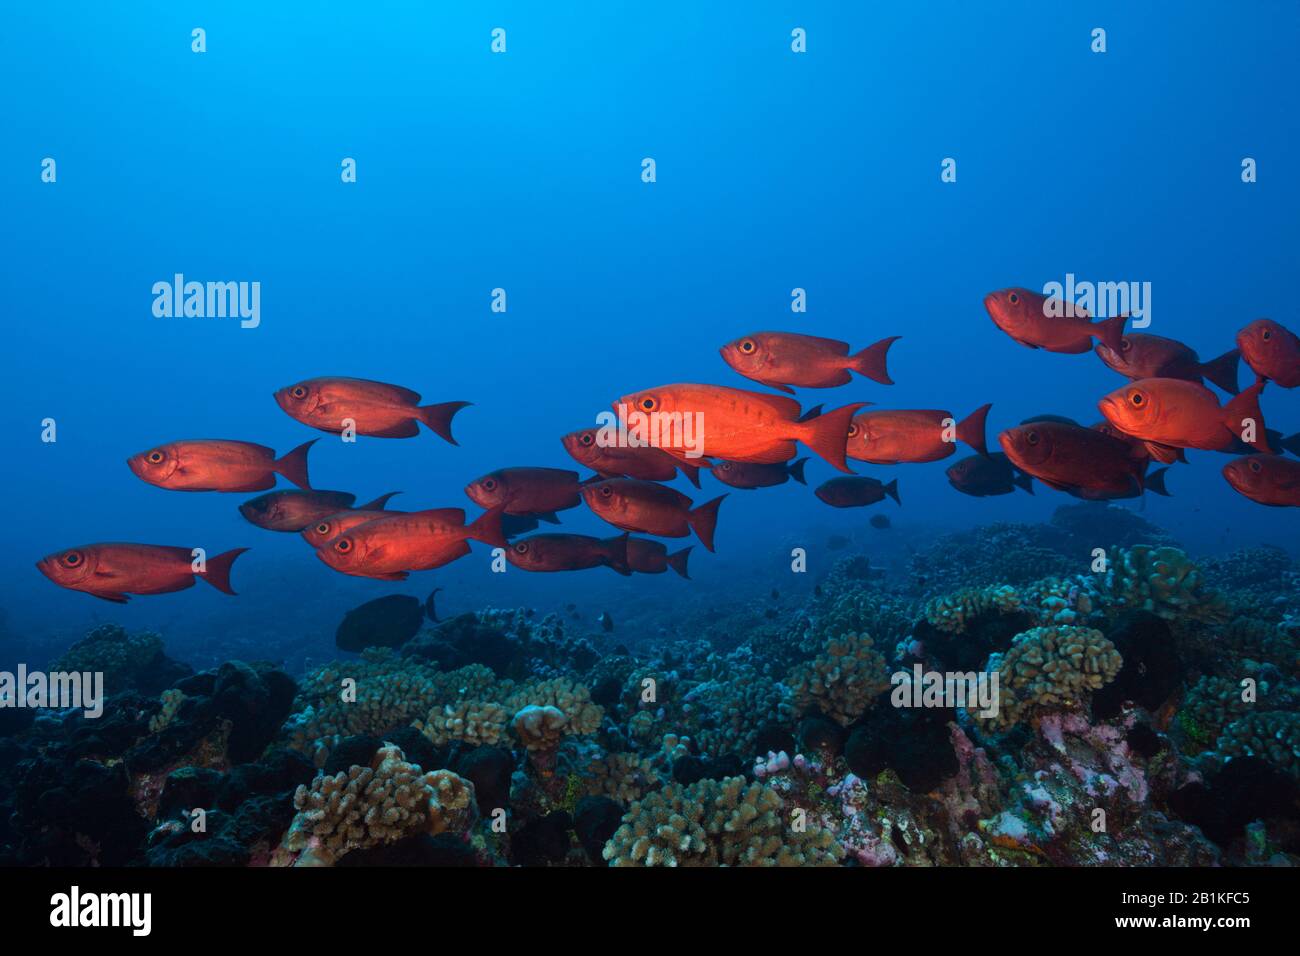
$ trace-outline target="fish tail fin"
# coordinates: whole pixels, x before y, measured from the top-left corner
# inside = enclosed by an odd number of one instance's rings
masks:
[[[1024,472],[1013,475],[1012,481],[1013,485],[1019,487],[1031,495],[1034,495],[1032,476]]]
[[[233,563],[240,555],[250,549],[244,548],[236,548],[208,559],[204,571],[198,572],[198,576],[217,589],[229,595],[235,595],[230,582],[230,574]]]
[[[1117,354],[1122,353],[1122,340],[1124,332],[1124,327],[1129,317],[1125,314],[1101,320],[1093,324],[1092,334]]]
[[[801,423],[809,421],[818,417],[824,412],[824,404],[818,404],[803,412],[796,421]]]
[[[372,501],[356,507],[354,510],[363,511],[383,511],[388,501],[393,497],[403,492],[395,491],[381,495]]]
[[[1201,366],[1201,375],[1224,391],[1234,395],[1238,394],[1240,390],[1238,382],[1238,370],[1240,355],[1240,349],[1233,349]]]
[[[459,444],[453,437],[451,429],[452,419],[459,410],[472,404],[468,402],[455,401],[443,403],[419,406],[417,410],[420,420],[427,426],[446,441],[454,445]]]
[[[728,495],[724,494],[688,512],[688,522],[706,548],[710,553],[714,551],[713,541],[719,507],[724,498]]]
[[[298,446],[274,462],[273,467],[275,471],[302,489],[311,490],[308,474],[308,453],[311,447],[318,439],[313,439]]]
[[[607,539],[603,543],[606,548],[606,561],[609,567],[622,575],[627,576],[632,573],[628,558],[628,551],[629,533],[626,532],[619,536]]]
[[[425,613],[431,622],[436,623],[442,623],[436,614],[435,599],[436,594],[443,588],[434,588],[428,596],[423,607]]]
[[[992,406],[990,402],[977,409],[956,425],[956,437],[985,457],[989,457],[985,436],[987,415]]]
[[[1170,468],[1163,467],[1153,471],[1149,474],[1145,476],[1144,483],[1145,490],[1162,496],[1171,497],[1165,482],[1165,477]]]
[[[1239,393],[1224,408],[1224,423],[1229,430],[1244,441],[1243,429],[1253,427],[1254,440],[1246,442],[1258,451],[1269,454],[1273,453],[1268,441],[1267,432],[1259,402],[1259,397],[1266,384],[1266,379],[1259,377],[1255,383]]]
[[[689,555],[692,550],[693,546],[689,546],[672,554],[667,555],[666,559],[668,566],[672,568],[675,572],[685,579],[690,579],[687,567]]]
[[[496,547],[508,547],[508,543],[504,535],[502,527],[502,519],[504,512],[504,505],[498,505],[486,511],[473,522],[466,527],[466,537],[486,543]]]
[[[895,502],[901,506],[901,500],[898,493],[898,479],[893,479],[882,487],[884,492],[895,500]]]
[[[790,477],[801,484],[807,484],[804,473],[804,468],[809,458],[805,457],[797,459],[788,465],[788,472]]]
[[[1300,433],[1297,433],[1280,439],[1279,444],[1282,449],[1296,456],[1300,456]]]
[[[699,475],[700,470],[699,466],[689,464],[678,460],[677,464],[681,471],[692,484],[695,488],[702,488]]]
[[[851,356],[850,361],[851,368],[866,377],[881,384],[890,385],[894,383],[887,370],[887,354],[891,345],[901,337],[893,336],[881,340]]]
[[[548,523],[557,525],[562,524],[555,511],[547,512],[536,512],[531,515],[540,521],[544,521]]]
[[[838,470],[852,474],[846,463],[846,451],[849,427],[856,412],[870,403],[861,402],[847,405],[804,423],[805,429],[803,441],[808,447]]]

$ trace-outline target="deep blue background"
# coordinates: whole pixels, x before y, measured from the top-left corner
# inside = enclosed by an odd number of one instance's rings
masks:
[[[722,508],[717,556],[693,555],[697,579],[488,573],[486,550],[404,588],[332,575],[296,538],[251,528],[234,511],[243,496],[171,494],[136,480],[123,459],[165,439],[239,437],[284,450],[314,434],[278,411],[271,390],[315,374],[350,374],[408,385],[430,401],[473,400],[457,421],[458,449],[436,439],[321,441],[311,455],[314,484],[370,496],[402,488],[401,508],[464,505],[465,482],[502,464],[570,464],[557,440],[630,390],[677,380],[746,385],[719,360],[717,346],[747,331],[776,328],[844,338],[858,347],[894,333],[893,389],[865,381],[800,400],[969,409],[992,400],[990,434],[1035,412],[1096,419],[1095,400],[1122,382],[1095,358],[1022,349],[994,328],[980,305],[985,291],[1065,277],[1153,282],[1153,332],[1183,339],[1209,358],[1231,347],[1236,329],[1264,314],[1295,326],[1299,10],[1293,3],[1108,5],[924,3],[745,3],[726,12],[685,4],[385,3],[321,5],[50,2],[6,9],[0,43],[5,374],[0,379],[7,501],[0,595],[12,632],[77,636],[93,618],[164,627],[171,642],[220,644],[225,634],[255,635],[274,657],[275,636],[329,635],[340,611],[371,595],[444,585],[446,607],[579,602],[635,593],[668,601],[690,588],[739,593],[758,574],[786,575],[790,542],[807,543],[821,568],[827,531],[864,525],[869,512],[831,513],[800,486],[733,495]],[[32,566],[46,552],[100,539],[255,549],[235,566],[236,601],[205,587],[116,607],[52,586]],[[1194,453],[1145,512],[1199,551],[1296,540],[1295,514],[1251,505],[1221,480],[1221,455]],[[863,472],[901,480],[892,549],[934,530],[997,519],[1042,520],[1068,499],[1040,486],[1036,498],[968,499],[947,487],[943,463]],[[261,281],[262,324],[152,317],[151,285],[178,272],[192,279]],[[1269,390],[1263,403],[1270,426],[1300,431],[1300,395]],[[567,530],[608,531],[592,514],[569,512]],[[508,30],[508,53],[489,53],[491,28]],[[808,289],[808,314],[789,312],[793,287]],[[1258,159],[1259,183],[1239,181],[1244,156]],[[342,158],[357,159],[359,183],[340,183]],[[58,444],[38,441],[45,416],[58,420]],[[807,28],[809,53],[789,51],[794,26]],[[957,158],[958,183],[940,183],[940,161]],[[1089,52],[1094,26],[1108,30],[1108,53]],[[488,310],[495,286],[508,290],[508,314]],[[207,29],[208,53],[192,54],[190,29]],[[39,181],[45,156],[58,160],[58,184]],[[641,183],[640,161],[657,160],[658,183]],[[813,486],[832,474],[820,461],[808,467]]]

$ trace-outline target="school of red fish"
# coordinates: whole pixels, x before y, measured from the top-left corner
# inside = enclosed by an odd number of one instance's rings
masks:
[[[712,552],[723,494],[701,504],[666,484],[680,472],[698,489],[701,469],[731,488],[753,490],[805,479],[800,443],[842,473],[814,490],[818,499],[835,508],[863,507],[891,498],[899,504],[898,483],[853,475],[848,462],[888,465],[937,461],[954,455],[959,442],[975,450],[945,471],[954,489],[974,497],[1033,491],[1032,480],[1083,499],[1112,500],[1167,493],[1165,466],[1184,461],[1187,448],[1235,455],[1222,469],[1230,488],[1260,505],[1300,507],[1300,460],[1300,434],[1287,438],[1266,427],[1259,401],[1267,383],[1286,389],[1300,387],[1300,336],[1268,318],[1250,323],[1237,334],[1235,348],[1206,363],[1187,344],[1150,334],[1124,332],[1124,315],[1098,320],[1027,289],[1009,288],[986,295],[983,305],[997,327],[1022,346],[1073,355],[1091,351],[1129,381],[1097,402],[1103,420],[1089,427],[1053,414],[1031,418],[997,436],[1003,453],[988,452],[985,436],[988,403],[959,419],[947,409],[868,409],[869,401],[804,411],[794,390],[843,387],[857,374],[888,386],[887,354],[899,336],[887,337],[855,353],[842,341],[789,332],[756,332],[723,345],[720,356],[739,375],[783,394],[706,384],[673,384],[627,393],[611,405],[626,425],[634,416],[666,423],[650,444],[612,440],[604,427],[571,432],[560,439],[570,456],[594,475],[556,467],[504,467],[468,483],[465,495],[484,511],[470,522],[461,507],[399,512],[386,508],[394,492],[357,506],[354,494],[312,488],[306,460],[315,438],[282,455],[252,442],[220,439],[176,440],[133,454],[126,462],[137,478],[165,490],[186,492],[267,492],[238,506],[245,520],[265,530],[300,534],[322,562],[339,573],[388,581],[447,564],[469,553],[471,540],[498,548],[513,566],[538,573],[608,567],[620,574],[675,572],[686,579],[690,546],[672,552],[659,538],[695,538]],[[200,579],[231,595],[230,571],[242,547],[207,558],[202,548],[100,542],[66,549],[41,558],[36,567],[55,584],[109,601],[184,590]],[[334,434],[411,439],[422,424],[453,445],[452,420],[467,401],[422,405],[420,393],[394,385],[347,377],[318,377],[280,388],[273,396],[283,412],[310,428]],[[541,523],[559,524],[558,512],[584,505],[622,534],[605,538],[567,533],[533,533]],[[1238,389],[1240,360],[1257,376],[1253,385]],[[298,487],[274,491],[278,475]],[[1207,382],[1231,396],[1222,402]]]

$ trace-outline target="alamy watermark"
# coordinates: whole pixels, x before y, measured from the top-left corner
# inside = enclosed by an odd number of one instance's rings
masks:
[[[182,274],[177,273],[170,282],[163,279],[152,286],[154,316],[160,318],[184,317],[191,318],[239,318],[241,328],[257,328],[260,324],[260,281],[208,282],[186,281]]]
[[[1152,282],[1131,281],[1107,282],[1076,281],[1074,273],[1067,273],[1064,283],[1052,281],[1043,285],[1043,294],[1047,297],[1044,306],[1044,314],[1049,317],[1076,316],[1107,317],[1129,315],[1131,328],[1145,328],[1151,325],[1151,308]]]
[[[686,458],[696,459],[703,456],[704,430],[704,412],[674,412],[629,410],[627,405],[620,403],[617,407],[617,413],[610,411],[599,413],[596,418],[597,429],[596,442],[599,447],[651,447],[681,450]]]
[[[81,709],[88,720],[102,716],[104,696],[103,690],[104,676],[102,672],[54,672],[28,671],[25,664],[19,664],[16,672],[0,671],[0,708],[67,709]]]
[[[918,662],[911,671],[898,671],[891,675],[891,704],[897,708],[947,708],[962,707],[984,718],[995,718],[999,710],[999,675],[998,671],[986,672],[949,672],[927,671]]]

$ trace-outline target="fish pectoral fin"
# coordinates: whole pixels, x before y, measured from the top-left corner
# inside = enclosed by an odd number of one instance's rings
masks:
[[[121,592],[99,591],[89,590],[84,592],[94,597],[110,602],[122,604],[128,603],[129,597],[125,594]]]
[[[1056,490],[1064,492],[1071,492],[1075,490],[1077,486],[1070,485],[1063,483],[1046,479],[1040,477],[1039,480]]]
[[[407,579],[409,575],[407,571],[398,571],[400,572],[378,573],[367,575],[373,579],[389,581],[403,581]]]

